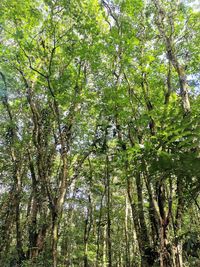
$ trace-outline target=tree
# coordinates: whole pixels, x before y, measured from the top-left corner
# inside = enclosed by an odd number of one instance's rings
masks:
[[[0,144],[1,202],[0,215],[0,265],[6,266],[135,266],[148,267],[153,266],[168,267],[197,266],[199,262],[200,241],[198,224],[199,218],[199,179],[200,175],[199,160],[199,86],[198,82],[199,70],[199,11],[189,5],[187,1],[159,0],[146,1],[118,0],[106,1],[90,0],[78,1],[28,0],[24,2],[3,0],[0,5],[1,54],[0,69],[1,125]]]

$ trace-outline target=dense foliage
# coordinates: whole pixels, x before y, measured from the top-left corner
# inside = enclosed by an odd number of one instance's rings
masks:
[[[5,267],[49,267],[80,266],[147,267],[154,266],[167,267],[200,266],[200,128],[199,120],[200,104],[199,70],[200,52],[200,13],[195,1],[156,0],[1,0],[0,5],[0,153],[0,266]]]

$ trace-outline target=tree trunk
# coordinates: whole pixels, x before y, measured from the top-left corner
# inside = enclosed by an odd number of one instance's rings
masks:
[[[53,218],[52,233],[52,253],[53,267],[57,267],[57,249],[58,235],[58,231],[59,221],[58,216],[56,213]]]
[[[92,204],[90,194],[88,196],[88,203],[89,207],[87,209],[87,213],[85,221],[84,238],[84,267],[89,267],[88,260],[88,241],[91,228],[92,220]]]
[[[176,213],[175,228],[175,236],[176,236],[174,248],[175,254],[175,259],[176,267],[181,267],[183,266],[182,251],[182,243],[178,238],[179,232],[181,228],[182,224],[182,219],[184,207],[183,192],[183,181],[180,181],[180,177],[177,177],[177,192],[178,200]]]
[[[152,255],[152,251],[150,247],[149,240],[145,240],[145,235],[143,235],[143,225],[142,225],[140,220],[138,211],[136,207],[136,205],[133,201],[131,194],[131,187],[129,177],[127,180],[127,192],[131,207],[133,223],[134,223],[134,226],[136,233],[139,249],[141,257],[141,267],[148,267],[152,266],[152,261],[154,261],[154,255]]]
[[[130,247],[129,236],[128,221],[128,207],[129,209],[128,204],[128,198],[126,195],[126,202],[125,217],[125,234],[126,250],[125,254],[126,262],[126,266],[129,267],[130,267]]]
[[[106,191],[106,186],[105,188],[101,198],[100,207],[99,216],[97,228],[97,233],[96,248],[96,267],[100,266],[99,265],[99,257],[100,241],[101,227],[102,215],[103,201]]]
[[[111,222],[110,209],[111,201],[110,184],[109,166],[109,160],[107,155],[106,157],[106,182],[107,192],[106,196],[107,196],[106,200],[107,208],[107,243],[108,261],[108,267],[112,267],[112,251],[111,234]]]

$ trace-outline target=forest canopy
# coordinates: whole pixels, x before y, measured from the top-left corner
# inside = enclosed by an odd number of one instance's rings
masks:
[[[0,0],[0,7],[0,267],[76,267],[195,267],[200,266],[200,65],[200,9],[197,1],[154,0]]]

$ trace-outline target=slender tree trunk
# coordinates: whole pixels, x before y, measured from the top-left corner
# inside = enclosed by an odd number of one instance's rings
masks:
[[[178,200],[176,213],[175,226],[175,236],[178,236],[182,225],[182,219],[184,207],[183,192],[183,181],[180,181],[180,177],[177,177],[177,192]],[[183,266],[182,251],[182,242],[176,238],[175,241],[174,249],[175,253],[175,259],[176,267],[181,267]]]
[[[149,241],[149,237],[148,236],[146,224],[144,216],[143,201],[143,194],[142,189],[143,191],[142,178],[140,172],[136,177],[137,192],[138,202],[138,212],[140,224],[142,227],[141,236],[142,234],[142,240],[146,240],[145,241],[148,245]]]
[[[15,198],[16,204],[15,210],[16,212],[16,219],[15,217],[16,223],[16,247],[18,255],[18,263],[21,264],[23,259],[25,258],[24,251],[23,253],[22,238],[21,226],[20,213],[20,202],[21,196],[20,198],[21,192],[21,190],[18,186],[18,189],[16,191],[16,200]]]
[[[49,199],[49,200],[51,204],[52,220],[52,253],[53,267],[57,267],[57,253],[58,237],[58,233],[59,229],[60,221],[62,217],[63,205],[65,200],[65,196],[67,191],[68,186],[67,181],[67,174],[68,176],[67,167],[67,155],[65,150],[63,150],[62,158],[62,162],[63,162],[60,174],[59,173],[60,179],[60,186],[58,192],[57,198],[55,199],[53,203],[52,202],[51,195]]]
[[[57,267],[57,252],[58,238],[58,234],[60,222],[62,215],[62,211],[64,200],[64,195],[63,198],[61,197],[58,202],[56,206],[54,211],[52,211],[52,253],[53,267]],[[65,196],[66,189],[66,187],[63,193]]]
[[[32,193],[30,201],[30,215],[28,214],[30,217],[29,234],[29,250],[28,255],[29,253],[29,258],[32,259],[36,258],[38,254],[37,241],[37,215],[38,211],[37,194],[38,196],[37,189],[37,183],[36,176],[33,163],[29,152],[29,166],[31,174],[32,182]]]
[[[110,183],[109,166],[109,160],[107,155],[106,158],[106,179],[107,195],[107,202],[106,200],[107,208],[107,242],[108,260],[108,267],[112,267],[112,250],[111,233],[111,217],[110,212],[111,200]]]
[[[129,211],[128,208],[129,208],[128,205],[128,198],[126,195],[126,202],[125,217],[125,234],[126,250],[125,254],[126,262],[126,266],[129,267],[130,267],[130,247],[129,236],[128,221],[128,214],[129,216],[128,211]]]
[[[84,267],[89,267],[88,260],[88,241],[91,228],[92,224],[92,204],[90,194],[88,196],[88,203],[89,207],[87,209],[87,213],[85,221],[84,238]]]
[[[107,267],[106,258],[106,245],[107,235],[107,231],[106,226],[104,226],[103,233],[103,252],[102,259],[103,267]]]
[[[58,216],[56,213],[53,218],[52,231],[52,253],[53,267],[57,267],[57,249],[58,235],[58,231],[59,221]]]
[[[100,207],[99,216],[97,228],[97,233],[96,248],[96,267],[100,266],[99,265],[99,258],[100,242],[101,228],[102,214],[103,202],[106,191],[106,188],[105,188],[101,198]]]

